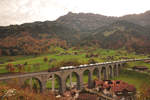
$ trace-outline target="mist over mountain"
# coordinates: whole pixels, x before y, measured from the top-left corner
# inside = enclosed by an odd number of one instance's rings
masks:
[[[87,13],[78,13],[78,14],[70,12],[66,15],[61,17],[56,20],[57,21],[60,23],[72,28],[76,28],[87,31],[88,30],[96,29],[96,28],[100,27],[113,23],[114,21],[121,20],[125,20],[129,22],[143,26],[145,26],[150,25],[150,11],[147,11],[147,12],[139,14],[132,14],[120,17],[114,17],[101,15],[97,14]]]
[[[139,53],[142,52],[149,52],[150,48],[149,49],[150,45],[149,43],[150,39],[150,31],[146,28],[139,25],[134,24],[130,22],[122,20],[119,20],[107,26],[101,27],[92,32],[94,33],[92,34],[91,34],[86,37],[82,40],[81,44],[85,44],[92,45],[96,44],[101,47],[103,48],[110,49],[114,49],[125,48],[129,51],[134,51]]]
[[[78,31],[90,31],[106,25],[108,25],[113,22],[117,20],[117,18],[115,17],[109,17],[102,15],[95,14],[89,13],[78,13],[78,14],[70,12],[66,15],[61,17],[56,20],[57,22],[73,29],[76,29]]]
[[[150,11],[147,11],[147,12],[140,14],[127,15],[122,17],[110,17],[102,15],[95,14],[89,13],[77,13],[79,14],[69,12],[68,14],[60,17],[55,21],[36,22],[32,23],[27,23],[20,25],[13,25],[4,27],[4,26],[0,27],[0,52],[5,55],[11,55],[15,53],[16,54],[25,54],[30,51],[31,53],[28,54],[37,53],[41,53],[47,51],[51,44],[52,45],[56,45],[64,47],[66,47],[66,45],[72,46],[81,45],[79,46],[87,45],[91,46],[96,45],[99,47],[112,49],[125,48],[129,51],[134,51],[138,53],[150,53],[150,43],[149,45],[150,39]],[[32,50],[36,50],[33,52],[31,52],[32,51]]]
[[[145,26],[150,25],[150,11],[147,11],[147,12],[140,14],[134,14],[128,15],[121,17],[121,19],[126,20],[133,23],[138,24],[142,26]]]

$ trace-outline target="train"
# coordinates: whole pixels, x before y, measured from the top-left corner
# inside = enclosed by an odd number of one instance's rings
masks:
[[[58,67],[50,68],[49,67],[48,72],[53,72],[63,70],[77,68],[74,66],[66,66],[64,67]]]
[[[70,69],[81,68],[93,66],[96,65],[94,66],[99,65],[103,65],[107,64],[116,63],[120,61],[112,61],[110,62],[105,62],[92,64],[87,64],[76,66],[72,66],[58,67],[50,68],[49,67],[48,72],[53,72],[57,71]],[[137,60],[139,59],[130,59],[126,60],[120,60],[123,62],[130,61]]]

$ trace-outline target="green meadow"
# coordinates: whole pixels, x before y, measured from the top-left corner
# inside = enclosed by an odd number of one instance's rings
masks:
[[[89,48],[85,49],[81,48],[76,50],[76,49],[71,48],[66,50],[58,47],[51,47],[51,50],[50,48],[49,53],[45,54],[29,56],[28,55],[24,56],[20,55],[21,56],[4,56],[0,57],[0,62],[3,62],[3,64],[0,64],[0,73],[8,73],[8,71],[6,69],[6,65],[9,64],[13,64],[13,66],[17,65],[18,64],[22,64],[26,63],[28,64],[23,67],[25,68],[24,72],[34,72],[43,71],[48,69],[52,67],[56,67],[57,66],[59,62],[63,61],[76,60],[80,62],[82,64],[88,63],[89,58],[90,59],[94,59],[97,62],[102,62],[106,61],[119,60],[122,58],[120,57],[133,58],[145,58],[148,56],[142,55],[138,55],[134,53],[129,53],[126,51],[122,49],[118,50],[112,50],[97,48]],[[140,63],[142,62],[136,63],[138,62],[129,64],[129,67],[132,67],[133,65],[140,64],[148,66],[148,64]],[[86,55],[89,54],[96,54],[99,56],[97,57],[93,57],[87,58]],[[45,63],[43,59],[46,57],[49,60],[46,62]],[[55,59],[55,61],[51,62],[48,61],[52,59]],[[113,59],[108,59],[106,58],[112,57],[113,55]],[[18,72],[18,70],[15,70],[15,72]],[[74,54],[75,52],[77,53],[76,55]]]
[[[124,69],[122,70],[121,71],[119,75],[119,77],[112,78],[115,80],[121,80],[133,85],[139,90],[141,88],[142,88],[143,85],[149,85],[150,81],[150,75],[149,75],[145,73],[141,73],[134,71]]]
[[[25,68],[23,72],[32,72],[45,71],[49,69],[50,68],[60,66],[59,64],[63,61],[77,61],[81,64],[85,64],[90,62],[89,61],[90,59],[94,59],[95,63],[96,62],[115,61],[116,60],[135,58],[146,58],[150,55],[140,55],[133,52],[134,53],[130,53],[123,49],[115,50],[106,49],[96,48],[79,48],[77,49],[73,48],[67,49],[63,49],[59,47],[51,47],[49,51],[49,53],[38,55],[29,55],[23,56],[24,55],[16,56],[4,56],[0,57],[0,74],[9,73],[6,67],[8,64],[12,64],[16,69],[14,72],[14,73],[18,72],[16,65],[19,64],[23,64],[28,63],[23,67]],[[149,68],[150,68],[150,64],[146,63],[143,62],[143,61],[140,61],[136,62],[132,62],[128,63],[125,65],[125,69],[121,70],[119,77],[114,78],[114,80],[122,80],[131,84],[135,85],[138,90],[140,88],[142,84],[145,84],[150,82],[150,77],[149,75],[145,73],[141,73],[133,71],[127,70],[127,68],[131,68],[131,67],[139,65],[142,66],[146,66]],[[85,76],[84,74],[84,83],[87,83],[88,79],[87,73]],[[85,57],[90,54],[94,54],[99,56],[93,57]],[[51,81],[48,81],[47,84],[47,88],[51,88]],[[58,81],[55,81],[55,88],[58,88],[59,86]],[[72,81],[76,83],[77,79],[74,75]],[[44,58],[47,58],[47,61],[44,61]],[[69,84],[69,80],[67,80],[67,84]],[[95,76],[93,76],[93,79],[97,77]],[[54,61],[49,61],[52,60]]]

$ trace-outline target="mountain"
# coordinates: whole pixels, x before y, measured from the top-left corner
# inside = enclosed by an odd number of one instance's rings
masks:
[[[118,20],[125,20],[129,22],[143,26],[145,26],[150,25],[150,11],[146,11],[146,12],[139,14],[132,14],[120,17],[114,17],[101,15],[97,14],[87,13],[74,13],[70,12],[66,15],[62,16],[56,20],[57,22],[66,26],[74,29],[80,31],[90,31],[98,28],[104,26],[108,25]]]
[[[59,23],[68,27],[72,29],[74,29],[81,32],[87,32],[98,28],[103,26],[108,25],[113,22],[117,20],[117,18],[115,17],[109,17],[101,15],[89,13],[77,13],[79,14],[70,12],[67,15],[63,16],[62,16],[56,20]]]
[[[62,47],[66,47],[66,43],[70,41],[72,42],[75,40],[77,40],[76,35],[76,31],[62,25],[61,25],[54,21],[54,22],[47,21],[45,22],[41,22],[27,23],[20,25],[13,25],[6,27],[0,27],[0,55],[11,55],[24,54],[28,55],[33,54],[40,54],[48,51],[48,49],[50,46],[51,45],[57,45]],[[73,37],[75,38],[72,38]]]
[[[99,46],[103,48],[112,49],[126,48],[129,51],[134,51],[140,53],[140,52],[144,53],[145,52],[149,52],[150,48],[150,43],[149,45],[150,37],[150,31],[146,28],[136,24],[134,24],[130,22],[122,20],[119,20],[107,26],[104,26],[99,28],[94,31],[93,30],[93,34],[91,34],[83,39],[81,42],[82,45],[86,45],[85,44],[89,45],[93,45],[97,44]]]
[[[145,26],[150,25],[150,11],[146,11],[145,13],[137,14],[127,15],[120,18],[120,19],[129,21],[130,22],[143,26]]]
[[[36,22],[32,23],[27,23],[20,25],[12,25],[4,27],[0,26],[0,55],[7,55],[28,54],[37,54],[45,52],[47,52],[51,45],[55,45],[60,46],[66,48],[68,44],[69,46],[84,45],[96,45],[103,48],[110,48],[112,49],[125,48],[129,51],[134,51],[140,53],[150,53],[150,44],[149,46],[150,38],[150,11],[146,12],[141,14],[128,15],[121,17],[110,17],[102,15],[95,14],[89,13],[72,13],[70,12],[66,15],[60,17],[55,21]]]
[[[75,33],[75,30],[69,29],[71,28],[65,27],[65,26],[58,23],[54,21],[55,22],[45,21],[45,22],[41,22],[27,23],[20,25],[13,25],[6,27],[0,27],[0,38],[2,38],[6,37],[10,35],[18,35],[22,32],[27,32],[32,36],[36,38],[42,38],[42,35],[46,34],[49,35],[45,38],[50,38],[56,36],[61,38],[62,37],[64,39],[68,39],[70,35],[73,36],[71,35]],[[63,35],[66,35],[66,37],[63,37]]]

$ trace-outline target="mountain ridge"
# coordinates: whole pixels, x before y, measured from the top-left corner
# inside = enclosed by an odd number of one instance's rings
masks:
[[[36,47],[31,49],[34,50],[38,49],[34,53],[41,50],[38,46],[44,45],[41,49],[43,50],[43,51],[50,47],[50,44],[66,47],[66,42],[69,46],[84,45],[96,45],[103,48],[116,49],[125,47],[128,51],[134,51],[140,53],[149,53],[150,51],[150,45],[148,44],[150,41],[150,11],[147,11],[147,12],[140,14],[129,15],[121,17],[109,17],[102,15],[87,13],[81,13],[75,14],[77,13],[71,13],[71,12],[66,15],[62,16],[55,21],[50,21],[40,22],[40,21],[32,23],[26,23],[19,25],[12,25],[5,27],[0,27],[0,52],[2,52],[2,54],[7,54],[8,51],[10,55],[13,53],[11,49],[12,49],[11,42],[6,42],[10,40],[11,40],[17,45],[13,45],[13,51],[17,51],[21,50],[20,54],[25,54],[21,52],[27,52],[22,50],[32,51],[31,50],[25,49],[26,45],[31,46],[31,45]],[[22,37],[29,38],[27,39],[23,39]],[[61,44],[61,42],[65,44],[65,45]],[[22,48],[21,48],[17,46],[22,46]],[[10,39],[12,38],[17,38],[15,39]],[[140,22],[144,22],[144,24],[142,23]],[[40,41],[41,43],[37,42]],[[48,43],[49,45],[45,44]],[[20,43],[17,42],[20,41]],[[23,34],[25,35],[20,35]]]

